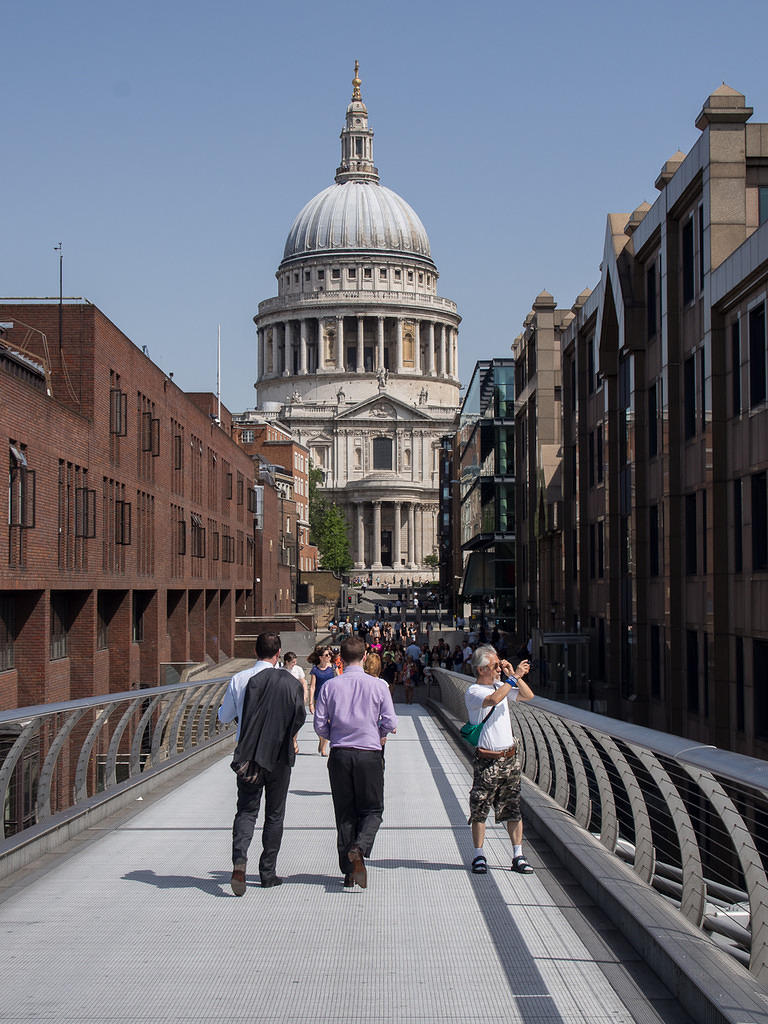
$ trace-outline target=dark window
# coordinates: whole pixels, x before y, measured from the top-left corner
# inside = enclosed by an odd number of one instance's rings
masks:
[[[695,630],[686,630],[687,646],[687,672],[686,676],[687,690],[687,706],[689,712],[697,713],[699,709],[699,668],[698,635]]]
[[[13,594],[0,595],[0,671],[5,671],[14,667],[15,663],[15,641],[16,637],[15,618],[15,607]]]
[[[684,434],[686,440],[693,438],[696,433],[696,417],[695,356],[690,356],[684,362]]]
[[[603,426],[601,425],[597,427],[596,436],[596,478],[598,483],[603,483]]]
[[[225,498],[231,501],[233,494],[233,476],[232,472],[227,472],[225,476]]]
[[[183,436],[177,433],[174,437],[174,470],[180,470],[183,468]]]
[[[735,639],[735,671],[736,693],[736,726],[737,730],[743,732],[745,728],[745,699],[744,676],[744,643],[742,637],[738,636]]]
[[[154,458],[159,455],[159,419],[152,417],[151,412],[146,412],[142,414],[142,424],[141,447],[143,452],[150,452]]]
[[[95,490],[84,487],[75,488],[75,537],[91,538],[95,537],[95,508],[96,494]]]
[[[662,673],[661,662],[661,631],[659,625],[655,624],[651,624],[650,629],[650,659],[651,681],[651,697],[658,699],[661,697],[661,677]]]
[[[699,350],[698,358],[699,368],[699,418],[701,431],[704,432],[706,425],[706,393],[705,364],[705,351],[703,347]]]
[[[139,591],[134,591],[132,597],[132,642],[137,643],[143,642],[145,637],[145,613],[149,603],[149,596]]]
[[[761,224],[768,220],[768,186],[760,186],[758,190],[759,200],[759,224]]]
[[[654,337],[657,332],[657,284],[656,265],[655,261],[647,268],[646,275],[646,292],[647,334],[648,338]]]
[[[595,483],[595,431],[590,431],[588,438],[589,468],[589,486],[593,487]]]
[[[587,341],[587,365],[588,391],[591,395],[595,390],[595,365],[594,336]]]
[[[657,394],[657,386],[655,382],[648,390],[648,441],[649,457],[652,458],[658,454],[658,417]]]
[[[699,282],[700,290],[703,290],[705,273],[704,246],[704,214],[703,205],[698,206],[698,244]]]
[[[701,522],[702,554],[702,573],[706,575],[708,570],[707,559],[707,492],[703,489],[700,493],[701,497]]]
[[[743,512],[742,479],[733,480],[734,508],[734,572],[739,573],[743,571]]]
[[[596,574],[596,553],[597,555],[596,527],[596,523],[590,523],[589,528],[589,570],[590,578],[595,578]]]
[[[11,452],[9,476],[9,525],[24,528],[35,528],[36,502],[36,480],[35,471],[28,467],[26,457],[21,449],[11,446]]]
[[[71,612],[70,595],[63,593],[51,593],[50,604],[50,661],[68,657],[68,637],[71,624]]]
[[[131,538],[131,529],[132,521],[131,516],[132,510],[131,503],[121,500],[115,500],[115,544],[120,545],[130,545],[132,541]]]
[[[604,522],[600,520],[597,524],[597,543],[598,547],[597,554],[597,574],[599,578],[604,578]]]
[[[656,578],[659,574],[660,565],[659,552],[659,505],[652,505],[649,509],[649,575]]]
[[[384,437],[373,438],[373,469],[392,470],[392,439]]]
[[[766,400],[766,356],[765,305],[761,304],[749,311],[749,365],[750,387],[750,405],[752,409]]]
[[[752,545],[752,571],[764,571],[768,569],[768,499],[766,470],[751,476]]]
[[[685,494],[685,569],[686,575],[695,575],[697,571],[697,536],[696,493]]]
[[[340,278],[340,269],[338,268],[332,268],[331,275],[332,279],[336,280]]]
[[[177,554],[182,556],[186,554],[186,522],[181,518],[177,523]]]
[[[113,435],[122,436],[126,436],[127,432],[127,393],[117,388],[110,389],[110,431]]]
[[[705,631],[702,635],[702,672],[703,706],[703,713],[705,717],[709,717],[709,642],[708,635]]]
[[[683,304],[686,305],[692,302],[694,297],[694,286],[695,282],[694,271],[694,231],[693,218],[689,217],[683,225],[682,230],[682,282]]]
[[[204,558],[206,551],[206,531],[203,525],[203,521],[199,514],[193,512],[191,515],[191,554],[193,558]]]
[[[735,417],[741,413],[741,355],[740,332],[740,320],[735,320],[731,326],[731,359],[732,381],[732,413]]]
[[[753,648],[753,683],[754,705],[754,728],[756,736],[763,738],[768,737],[768,641],[754,638],[752,642]]]
[[[577,408],[577,386],[576,363],[575,358],[570,358],[570,408],[572,412],[575,412]]]
[[[115,598],[109,593],[99,592],[97,599],[97,637],[96,646],[98,650],[104,650],[109,648],[109,629],[111,621],[116,609],[116,603]]]
[[[238,473],[237,482],[237,505],[244,505],[244,479],[241,474]]]

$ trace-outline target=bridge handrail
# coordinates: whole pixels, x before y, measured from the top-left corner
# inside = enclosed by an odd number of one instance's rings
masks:
[[[32,782],[26,797],[33,807],[20,829],[16,820],[4,821],[0,841],[0,858],[33,828],[101,799],[107,801],[113,793],[140,778],[155,773],[217,743],[234,732],[234,724],[223,725],[216,719],[216,710],[229,681],[229,676],[132,690],[0,712],[0,806],[14,806],[13,786],[26,784],[22,774],[26,758],[32,759],[32,778],[39,772],[36,785]],[[118,774],[118,760],[122,758],[123,772]]]
[[[600,841],[609,852],[629,862],[638,877],[672,899],[682,914],[741,962],[762,985],[768,985],[768,832],[768,763],[755,759],[541,698],[528,702],[509,702],[514,731],[520,740],[523,774]],[[466,719],[464,695],[472,680],[469,676],[433,667],[432,680],[439,688],[439,702],[458,722]]]

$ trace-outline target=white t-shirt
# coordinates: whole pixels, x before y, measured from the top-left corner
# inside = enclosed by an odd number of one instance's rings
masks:
[[[507,700],[503,699],[495,706],[482,731],[477,746],[489,750],[504,750],[518,743],[513,733]],[[469,721],[477,726],[491,710],[488,706],[482,707],[483,702],[490,693],[489,687],[474,683],[466,691],[465,700]],[[514,686],[509,695],[509,699],[516,700],[519,690]],[[500,682],[494,689],[503,684]]]

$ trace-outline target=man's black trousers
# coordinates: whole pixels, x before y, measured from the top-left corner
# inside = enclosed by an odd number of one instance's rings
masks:
[[[346,874],[352,872],[353,867],[347,856],[350,846],[358,846],[365,857],[369,856],[383,816],[384,778],[384,750],[369,750],[339,747],[332,747],[328,762],[328,767],[337,831],[337,844],[341,873]]]
[[[238,798],[236,815],[234,820],[232,854],[233,864],[247,859],[248,851],[253,835],[263,790],[265,797],[265,815],[262,837],[263,850],[259,864],[259,873],[262,881],[272,879],[276,873],[276,862],[282,839],[285,808],[291,773],[291,766],[279,764],[272,771],[264,773],[263,782],[253,785],[237,779]]]

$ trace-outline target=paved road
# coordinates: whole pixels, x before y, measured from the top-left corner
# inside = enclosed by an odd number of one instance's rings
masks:
[[[243,1022],[474,1022],[514,1024],[630,1024],[682,1024],[689,1021],[540,841],[527,842],[526,851],[537,872],[529,877],[509,872],[511,848],[502,829],[489,828],[487,877],[470,875],[471,838],[466,822],[469,767],[424,708],[399,706],[400,728],[387,747],[386,816],[371,859],[368,890],[343,891],[337,868],[326,762],[318,756],[311,726],[305,726],[292,783],[279,870],[286,884],[263,891],[257,881],[258,838],[246,896],[236,899],[229,890],[230,827],[234,806],[234,780],[226,757],[177,787],[136,804],[137,812],[110,822],[37,867],[8,880],[0,892],[1,978],[0,1022]]]

